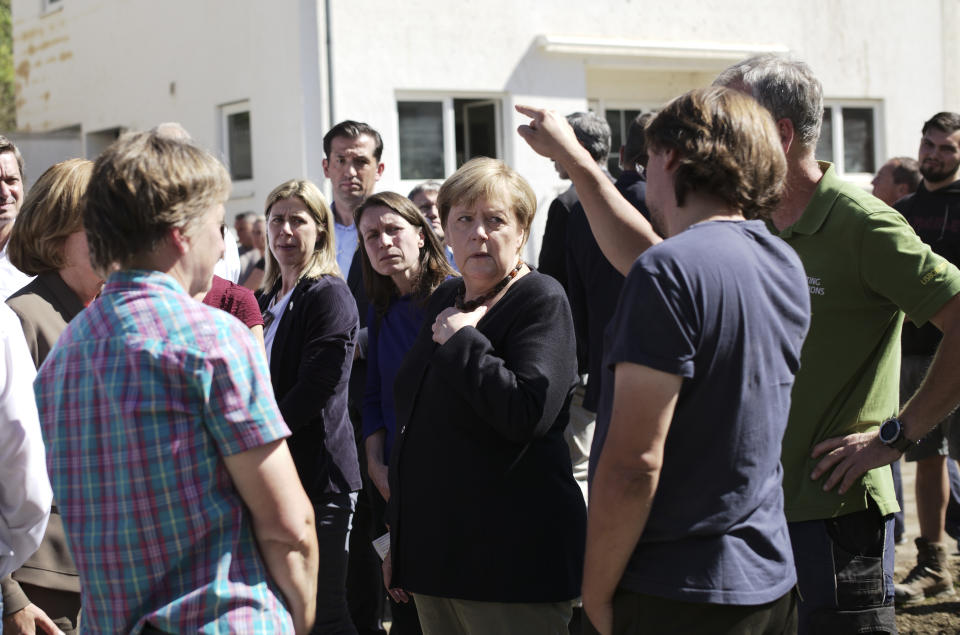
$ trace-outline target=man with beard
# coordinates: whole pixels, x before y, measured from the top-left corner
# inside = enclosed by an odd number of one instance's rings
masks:
[[[960,459],[960,424],[956,420],[960,415],[953,413],[947,417],[905,454],[905,460],[916,462],[916,497],[920,535],[916,540],[918,554],[917,563],[901,584],[895,585],[895,599],[898,604],[911,604],[923,601],[925,597],[954,596],[953,579],[947,564],[945,521],[950,492],[947,465],[947,458]],[[898,201],[895,208],[902,213],[923,241],[937,253],[954,264],[960,264],[960,137],[960,113],[940,112],[924,123],[918,157],[919,169],[923,179],[916,192]],[[905,400],[916,391],[931,362],[941,338],[940,332],[930,324],[919,327],[907,322],[902,332],[901,399]]]

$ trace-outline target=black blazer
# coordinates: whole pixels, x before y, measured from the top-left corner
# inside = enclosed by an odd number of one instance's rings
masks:
[[[606,327],[615,312],[625,278],[611,265],[602,252],[594,237],[582,205],[578,201],[569,213],[566,252],[567,290],[576,332],[581,372],[590,373],[583,401],[583,408],[596,413],[601,392],[603,344]],[[623,172],[615,184],[619,192],[649,221],[650,216],[645,203],[645,182],[635,170],[628,170]]]
[[[327,493],[346,493],[359,490],[361,485],[354,434],[347,412],[347,390],[358,329],[358,318],[356,305],[345,282],[337,276],[323,276],[317,279],[304,279],[298,283],[279,322],[272,346],[270,367],[272,384],[281,413],[292,432],[288,444],[302,483],[309,497],[314,500]],[[265,310],[279,290],[279,284],[259,299],[261,310]]]
[[[577,370],[572,320],[564,291],[554,279],[533,271],[515,282],[474,328],[463,328],[441,347],[432,342],[431,326],[438,312],[452,305],[461,280],[448,280],[429,298],[425,323],[401,367],[394,386],[398,433],[390,464],[391,497],[390,508],[394,584],[407,590],[449,598],[502,602],[554,602],[576,598],[580,593],[586,520],[583,497],[572,476],[569,452],[563,436]]]

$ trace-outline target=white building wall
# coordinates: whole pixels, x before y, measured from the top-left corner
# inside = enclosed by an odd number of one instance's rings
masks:
[[[78,124],[87,132],[113,127],[144,128],[164,120],[180,120],[204,146],[218,147],[216,105],[247,98],[251,105],[255,177],[247,198],[231,202],[231,212],[258,208],[269,189],[286,178],[305,175],[320,181],[321,138],[330,105],[334,120],[352,118],[368,122],[384,134],[386,170],[379,189],[407,190],[399,175],[397,96],[495,97],[502,100],[502,157],[526,176],[543,197],[562,186],[549,163],[526,148],[513,131],[524,119],[512,111],[515,103],[541,104],[565,112],[586,109],[590,99],[619,104],[655,104],[708,81],[729,61],[715,55],[726,46],[745,51],[785,48],[808,62],[822,80],[826,98],[880,101],[878,155],[915,154],[922,121],[943,108],[960,109],[960,91],[943,83],[957,67],[955,42],[942,42],[960,26],[960,0],[918,0],[909,4],[868,0],[777,2],[678,0],[657,3],[634,0],[554,0],[462,2],[439,0],[278,0],[268,3],[245,0],[64,0],[64,9],[42,17],[39,0],[13,0],[19,122],[30,131],[52,130]],[[705,50],[692,63],[635,54],[620,47],[624,42],[693,43]],[[607,52],[550,53],[538,46],[538,36],[587,37]],[[327,100],[325,23],[330,19],[334,99]]]
[[[14,0],[12,4],[17,67],[18,123],[27,131],[53,130],[79,124],[84,134],[110,128],[145,129],[164,121],[180,121],[199,143],[217,154],[220,146],[218,105],[249,99],[251,108],[254,187],[238,188],[230,205],[231,212],[261,208],[265,194],[280,181],[304,174],[306,150],[302,105],[304,92],[300,69],[299,6],[294,2],[263,3],[250,0],[167,0],[161,3],[144,0],[65,0],[63,9],[42,16],[38,0]]]

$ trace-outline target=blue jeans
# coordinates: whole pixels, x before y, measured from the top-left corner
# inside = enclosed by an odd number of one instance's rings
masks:
[[[351,528],[351,520],[358,493],[348,494],[328,494],[313,500],[318,541],[320,566],[318,573],[316,611],[316,621],[312,633],[342,633],[356,635],[356,630],[352,622],[347,605],[346,586],[349,535]]]
[[[894,544],[893,539],[893,514],[883,518],[872,500],[868,509],[835,518],[788,523],[796,564],[800,597],[799,610],[799,634],[823,635],[857,633],[897,633],[893,601]]]

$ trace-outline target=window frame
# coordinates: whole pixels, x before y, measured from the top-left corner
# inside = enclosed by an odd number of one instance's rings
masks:
[[[398,142],[397,155],[398,173],[402,175],[402,160],[399,147],[400,127],[399,104],[403,102],[425,102],[441,104],[443,147],[443,175],[435,180],[445,180],[457,170],[456,123],[455,101],[462,100],[476,101],[476,105],[482,105],[482,102],[492,102],[495,106],[495,143],[497,158],[504,159],[505,140],[504,133],[505,109],[507,105],[507,95],[499,93],[465,93],[396,91],[394,101],[394,112]],[[400,177],[400,189],[410,189],[427,179],[405,179]]]
[[[64,6],[64,0],[41,0],[41,16],[45,16],[62,10]]]
[[[628,111],[629,110],[638,111],[641,113],[655,113],[664,105],[648,101],[607,100],[600,98],[593,98],[588,100],[588,110],[602,117],[607,121],[606,115],[608,110]],[[611,146],[608,158],[608,162],[613,159],[619,160],[619,147],[614,147],[611,133]],[[625,139],[629,124],[621,132],[621,139]]]
[[[833,155],[830,159],[838,176],[862,185],[869,184],[875,173],[871,172],[851,172],[846,170],[845,159],[845,150],[843,134],[843,108],[870,109],[873,113],[873,160],[875,171],[882,166],[885,153],[885,140],[883,120],[883,104],[881,100],[844,98],[824,98],[824,111],[830,110],[832,126],[831,135]]]
[[[233,185],[233,193],[230,198],[242,197],[245,190],[252,190],[256,174],[256,170],[254,165],[253,138],[252,124],[253,124],[252,110],[249,99],[218,105],[219,122],[218,129],[218,145],[222,161],[231,177]],[[232,168],[230,162],[229,117],[246,111],[250,116],[250,141],[251,175],[249,179],[233,179]]]

